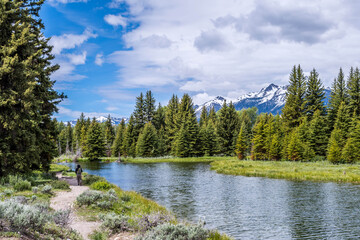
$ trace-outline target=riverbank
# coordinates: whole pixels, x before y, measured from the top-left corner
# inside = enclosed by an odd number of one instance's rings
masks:
[[[165,208],[133,191],[124,191],[117,186],[108,182],[102,177],[91,175],[86,175],[83,182],[85,186],[76,186],[76,180],[68,176],[63,178],[61,173],[56,174],[61,180],[54,179],[53,172],[45,184],[36,180],[33,184],[24,177],[16,177],[16,181],[11,177],[7,179],[2,179],[0,209],[0,224],[1,230],[0,237],[14,237],[13,239],[93,239],[101,240],[110,239],[151,239],[162,236],[160,240],[174,233],[181,234],[187,239],[212,239],[227,240],[231,238],[214,231],[207,230],[201,225],[179,222],[174,215]],[[52,166],[52,172],[56,170],[67,171],[66,166]],[[26,182],[26,190],[15,187]],[[16,222],[16,219],[30,219],[30,221]],[[61,189],[51,188],[52,185],[57,186],[61,185]],[[25,211],[15,212],[19,207]],[[83,226],[91,226],[90,230]],[[43,175],[48,174],[36,173]]]
[[[106,162],[114,162],[135,163],[160,163],[164,162],[175,163],[210,163],[215,161],[228,160],[236,160],[236,157],[211,156],[195,157],[180,158],[178,157],[167,156],[165,157],[142,158],[139,157],[135,158],[128,157],[119,159],[118,157],[104,157],[99,159],[99,161]],[[68,162],[72,162],[74,158],[70,157],[64,157],[66,156],[62,157],[61,157],[54,159],[54,163]],[[79,162],[89,162],[88,158],[77,158],[76,161]]]
[[[229,160],[223,160],[221,161],[215,161],[211,163],[211,169],[218,173],[232,175],[238,175],[256,177],[263,177],[283,179],[298,181],[321,181],[360,183],[360,165],[356,164],[352,165],[348,164],[343,164],[335,165],[326,161],[318,162],[299,162],[277,161],[251,161]]]

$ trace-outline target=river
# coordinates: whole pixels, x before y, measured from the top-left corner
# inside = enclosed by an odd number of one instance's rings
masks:
[[[81,164],[84,171],[105,177],[108,181],[117,185],[125,190],[134,190],[166,207],[175,213],[178,218],[196,222],[200,220],[205,221],[207,228],[215,228],[237,239],[272,239],[276,240],[287,239],[360,239],[360,185],[331,183],[304,182],[252,177],[222,175],[210,170],[210,165],[205,163],[170,163],[136,164],[90,162]],[[72,168],[76,168],[74,163],[65,163]]]

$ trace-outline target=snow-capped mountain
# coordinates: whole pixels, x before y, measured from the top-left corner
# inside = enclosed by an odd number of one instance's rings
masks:
[[[124,119],[125,123],[129,122],[127,117],[119,118],[114,117],[110,117],[111,119],[111,121],[112,125],[116,125],[120,124],[121,120]],[[107,117],[103,116],[100,116],[95,118],[97,122],[102,123],[106,122],[107,121]],[[76,125],[77,120],[73,120],[68,122],[70,123],[72,127]]]
[[[266,112],[274,114],[281,113],[281,109],[285,104],[285,99],[287,90],[287,86],[278,86],[274,84],[270,84],[267,88],[263,88],[258,92],[254,92],[243,95],[236,99],[232,101],[234,105],[236,110],[240,110],[246,108],[257,107],[259,113]],[[218,95],[217,97],[203,104],[195,106],[195,110],[197,117],[200,117],[201,111],[203,106],[205,106],[208,112],[213,106],[216,112],[221,108],[223,104],[226,99]],[[324,89],[326,98],[328,98],[330,94],[330,89]],[[325,104],[327,104],[327,99],[325,99]],[[228,104],[231,100],[226,100]]]

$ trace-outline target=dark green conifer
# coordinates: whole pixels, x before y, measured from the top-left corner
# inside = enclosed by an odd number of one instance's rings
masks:
[[[116,136],[112,146],[112,155],[116,157],[119,157],[124,154],[124,144],[125,132],[126,128],[124,119],[122,119],[120,123],[117,127],[116,132]]]
[[[322,116],[320,110],[316,110],[314,114],[312,119],[309,124],[309,142],[316,155],[321,156],[326,156],[327,147],[329,138],[328,133],[328,129],[325,116]]]
[[[240,129],[237,139],[235,148],[235,152],[237,156],[238,159],[243,160],[246,156],[247,149],[249,148],[247,136],[246,131],[246,126],[244,121]]]
[[[157,156],[158,152],[158,139],[155,127],[150,123],[152,122],[147,122],[149,123],[146,123],[144,128],[138,139],[138,141],[136,147],[136,155],[140,157],[153,157]]]
[[[135,138],[135,142],[136,142],[138,137],[142,130],[147,120],[146,111],[145,101],[144,98],[143,93],[139,93],[141,94],[137,97],[136,98],[136,103],[133,115],[134,117],[134,122]]]
[[[354,72],[352,68],[351,70],[347,85],[347,91],[349,98],[349,110],[351,113],[355,113],[355,116],[360,116],[360,73],[359,68],[356,68]]]
[[[347,92],[346,87],[345,80],[342,68],[340,68],[339,73],[337,78],[335,78],[331,89],[331,93],[328,106],[328,111],[327,109],[328,115],[328,123],[329,127],[328,130],[331,131],[333,129],[337,115],[340,105],[342,102],[346,103],[348,102],[348,98],[346,92]]]
[[[135,135],[136,135],[134,119],[133,115],[131,115],[128,123],[126,127],[124,141],[124,147],[125,151],[124,155],[127,156],[135,157],[136,155],[136,139],[137,139]]]
[[[155,113],[155,98],[154,98],[152,93],[150,90],[146,92],[145,101],[144,99],[145,116],[145,122],[151,122],[153,120]]]
[[[208,114],[207,110],[205,106],[203,106],[201,112],[199,123],[200,127],[202,127],[203,125],[207,126],[206,125],[208,118]]]
[[[253,135],[252,144],[251,159],[254,160],[264,160],[268,159],[267,148],[267,139],[266,130],[267,118],[267,114],[260,114],[253,128]]]
[[[310,75],[307,82],[307,86],[305,98],[306,104],[305,103],[305,108],[306,116],[310,119],[312,119],[312,117],[316,111],[320,111],[321,115],[324,116],[326,112],[326,109],[324,104],[325,94],[323,85],[319,77],[319,75],[315,69],[313,69],[310,73]]]
[[[298,126],[300,124],[301,118],[304,114],[305,102],[306,86],[305,77],[301,68],[299,64],[298,67],[294,66],[289,79],[289,84],[286,95],[286,100],[284,108],[282,110],[284,122],[288,129],[290,130],[294,127]]]
[[[106,153],[106,154],[109,158],[112,154],[111,151],[111,148],[115,139],[115,133],[114,128],[113,128],[110,114],[109,114],[105,123],[104,129]]]
[[[171,151],[175,136],[177,132],[176,132],[179,128],[180,127],[176,125],[175,120],[177,114],[179,110],[179,101],[177,96],[173,95],[171,99],[170,99],[166,109],[165,116],[165,127],[166,139],[165,137],[166,145],[166,152],[169,154]]]
[[[100,158],[105,156],[105,146],[104,135],[100,125],[96,120],[94,117],[87,132],[86,146],[85,157],[86,157],[90,160],[96,160]]]
[[[160,130],[162,127],[164,130],[165,126],[165,107],[162,107],[161,103],[159,103],[154,115],[154,117],[152,121],[152,123],[157,130]]]

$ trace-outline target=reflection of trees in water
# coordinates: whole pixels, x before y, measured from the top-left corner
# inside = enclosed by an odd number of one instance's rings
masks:
[[[287,221],[289,225],[291,235],[293,239],[308,239],[312,238],[321,239],[328,239],[331,229],[328,228],[326,221],[326,208],[325,199],[326,193],[323,188],[324,184],[320,183],[304,182],[289,182],[287,190],[288,217]]]

